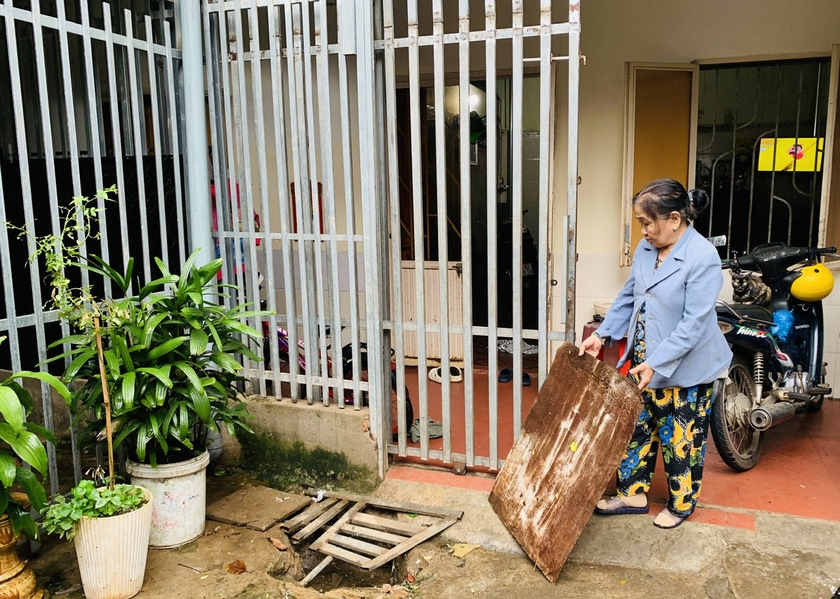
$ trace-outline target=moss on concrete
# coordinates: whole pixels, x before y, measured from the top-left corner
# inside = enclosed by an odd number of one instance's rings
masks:
[[[242,468],[256,478],[273,487],[293,492],[312,487],[362,494],[369,494],[376,488],[378,481],[376,474],[366,467],[355,465],[348,460],[345,454],[330,451],[320,448],[309,449],[301,442],[286,442],[274,435],[259,432],[255,434],[241,433],[237,435],[242,448]]]

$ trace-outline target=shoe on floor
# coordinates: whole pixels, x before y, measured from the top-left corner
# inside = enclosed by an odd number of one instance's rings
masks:
[[[503,368],[499,374],[498,381],[502,383],[510,382],[512,379],[512,372],[510,368]]]
[[[463,379],[463,375],[461,369],[456,366],[450,366],[450,382],[461,382]],[[433,381],[440,383],[442,382],[442,367],[437,367],[431,369],[428,373],[428,378]]]
[[[649,511],[649,505],[639,506],[632,506],[625,503],[621,497],[613,496],[601,500],[597,503],[594,512],[603,515],[638,514],[647,514]]]
[[[522,376],[522,387],[526,387],[531,385],[531,378],[529,374],[523,371]]]

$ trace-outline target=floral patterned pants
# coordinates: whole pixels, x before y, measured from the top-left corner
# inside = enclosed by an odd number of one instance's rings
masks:
[[[676,515],[687,516],[692,513],[699,497],[705,456],[713,387],[711,383],[685,388],[645,389],[642,393],[644,404],[626,453],[619,467],[617,478],[617,491],[619,496],[628,496],[641,492],[648,492],[652,481],[659,445],[661,445],[665,470],[668,478],[669,496],[668,508]]]

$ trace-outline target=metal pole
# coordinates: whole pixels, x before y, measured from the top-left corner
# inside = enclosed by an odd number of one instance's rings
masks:
[[[188,196],[189,234],[191,249],[201,248],[196,263],[200,265],[214,260],[214,247],[211,234],[212,223],[210,203],[204,89],[202,31],[200,0],[185,0],[181,4],[180,18],[182,47],[182,66],[185,124],[185,151],[186,183]]]

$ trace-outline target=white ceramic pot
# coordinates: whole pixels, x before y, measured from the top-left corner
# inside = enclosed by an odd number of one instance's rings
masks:
[[[87,599],[127,599],[137,594],[142,588],[148,552],[148,542],[151,524],[153,494],[144,488],[148,502],[140,508],[129,513],[109,517],[91,518],[84,517],[81,521],[74,540],[84,593]]]
[[[152,523],[149,546],[158,549],[178,547],[194,540],[203,534],[205,523],[206,499],[206,468],[209,463],[209,453],[205,451],[201,456],[185,461],[171,464],[160,464],[154,468],[149,465],[127,461],[126,468],[133,484],[149,489],[153,494]]]

